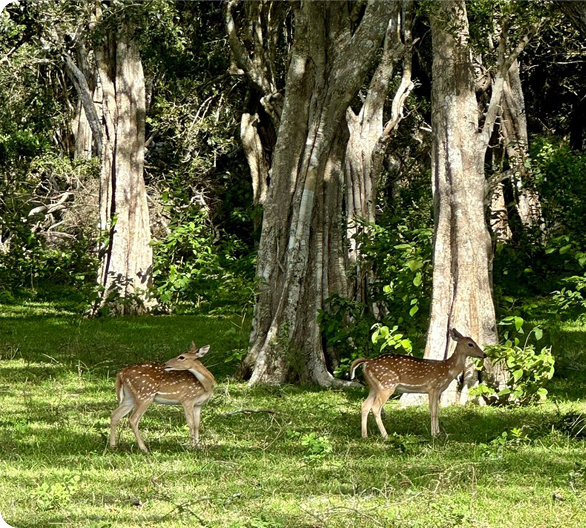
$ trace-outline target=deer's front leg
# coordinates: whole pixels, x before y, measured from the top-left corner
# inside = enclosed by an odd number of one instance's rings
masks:
[[[441,393],[434,391],[428,393],[431,418],[431,432],[432,436],[436,436],[440,433],[439,426],[439,415],[438,417],[439,409],[439,402]]]

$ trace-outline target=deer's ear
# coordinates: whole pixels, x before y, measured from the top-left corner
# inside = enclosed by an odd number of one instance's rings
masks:
[[[204,356],[209,351],[210,347],[210,345],[206,345],[206,346],[200,348],[197,352],[196,357],[199,358]]]
[[[452,338],[453,339],[457,341],[464,338],[464,336],[458,332],[455,328],[452,328],[450,334]]]
[[[192,352],[196,352],[197,351],[197,347],[194,341],[192,341],[191,343],[190,350],[188,351]]]

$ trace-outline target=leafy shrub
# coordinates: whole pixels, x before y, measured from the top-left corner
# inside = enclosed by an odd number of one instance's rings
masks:
[[[412,228],[407,224],[394,218],[380,225],[366,224],[358,237],[362,258],[366,265],[371,265],[376,274],[377,280],[371,287],[370,295],[373,301],[381,305],[388,321],[412,329],[422,330],[426,326],[431,296],[432,272],[431,257],[433,232],[431,228]]]
[[[189,219],[178,221],[171,226],[167,237],[163,240],[153,242],[154,250],[154,268],[153,275],[156,295],[162,305],[170,308],[181,303],[197,306],[207,305],[216,307],[235,306],[239,309],[252,301],[254,290],[254,258],[236,238],[228,238],[220,243],[215,242],[214,233],[207,212],[203,210],[191,212]]]
[[[498,392],[484,384],[471,390],[471,395],[479,395],[487,397],[497,396],[500,402],[507,401],[519,404],[526,404],[538,401],[546,401],[548,391],[544,386],[553,376],[555,360],[551,352],[551,347],[544,347],[537,353],[535,344],[527,344],[532,333],[537,341],[541,340],[543,333],[539,327],[533,328],[527,335],[525,342],[522,347],[518,335],[524,333],[523,328],[524,320],[518,316],[509,316],[498,323],[507,329],[503,332],[504,344],[485,347],[485,351],[490,359],[494,364],[503,364],[509,372],[507,387]]]
[[[305,448],[306,457],[310,459],[316,459],[323,458],[331,453],[333,450],[330,440],[324,436],[320,436],[313,432],[301,436],[300,441],[301,445]]]
[[[488,443],[480,443],[479,446],[483,455],[488,458],[502,458],[506,451],[514,451],[524,445],[528,445],[531,441],[528,435],[525,433],[523,428],[514,428],[508,431],[504,431],[498,436]]]
[[[360,356],[373,356],[376,352],[370,337],[370,330],[374,322],[373,316],[368,313],[365,305],[334,294],[329,297],[326,301],[324,309],[318,312],[318,322],[327,345],[335,350],[340,360],[339,366],[336,370],[336,374],[347,372],[352,361]]]

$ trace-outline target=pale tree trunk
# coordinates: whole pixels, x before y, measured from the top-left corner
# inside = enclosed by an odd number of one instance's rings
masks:
[[[101,103],[101,97],[94,64],[90,65],[86,50],[81,43],[77,48],[77,62],[79,69],[79,73],[82,74],[86,81],[86,86],[80,86],[80,90],[88,90],[80,98],[75,116],[72,125],[75,142],[74,158],[89,159],[93,156],[97,156],[101,157],[101,151],[98,151],[98,145],[101,150],[101,135],[99,114]],[[91,118],[88,118],[82,101],[82,97],[92,100],[85,101],[85,105],[92,104],[95,110],[95,114],[92,112]],[[98,142],[94,141],[92,129],[96,130],[100,130]],[[90,119],[94,120],[93,124]],[[79,84],[83,85],[83,81]]]
[[[78,110],[73,123],[73,129],[75,140],[74,157],[89,158],[94,154],[101,158],[102,152],[103,132],[98,108],[95,102],[96,95],[99,91],[95,76],[90,70],[83,48],[79,47],[78,58],[79,67],[67,54],[63,56],[67,72],[75,88],[79,98]]]
[[[510,180],[515,196],[517,211],[524,228],[537,228],[544,229],[540,198],[536,191],[532,190],[527,184],[531,175],[525,164],[528,158],[528,137],[526,113],[518,61],[515,61],[508,72],[504,86],[501,104],[501,129],[510,166],[511,175]]]
[[[527,35],[505,59],[505,40],[502,35],[499,46],[497,64],[489,107],[480,126],[478,105],[475,94],[475,78],[469,38],[465,0],[447,0],[434,3],[430,14],[433,46],[432,123],[433,134],[432,161],[432,181],[434,197],[435,223],[433,255],[433,286],[430,321],[425,353],[425,358],[444,359],[451,355],[453,347],[448,330],[455,328],[464,335],[471,336],[480,346],[497,344],[497,328],[492,292],[492,254],[491,241],[485,219],[485,204],[486,182],[484,171],[485,155],[497,115],[506,74],[529,39]],[[442,398],[444,404],[466,401],[468,388],[476,382],[476,372],[469,364],[464,372],[463,387],[461,393],[455,381],[445,392]],[[487,379],[491,385],[500,388],[506,381],[506,372],[485,361]],[[402,404],[420,403],[422,398],[407,394],[402,397]]]
[[[145,87],[143,71],[138,49],[132,39],[132,29],[124,23],[117,36],[110,33],[105,44],[95,50],[103,96],[103,114],[104,134],[100,194],[100,228],[108,234],[108,242],[104,248],[98,280],[104,289],[101,305],[107,304],[118,313],[140,313],[152,307],[146,291],[151,286],[152,261],[151,236],[145,184],[143,176],[145,131]]]
[[[372,78],[363,105],[357,115],[350,106],[346,112],[349,134],[345,163],[345,196],[349,270],[352,280],[349,286],[349,297],[355,300],[366,301],[368,286],[372,279],[372,270],[361,267],[360,250],[357,240],[362,231],[361,220],[374,224],[376,209],[376,192],[387,147],[392,136],[403,116],[403,106],[413,87],[411,79],[412,32],[413,3],[411,0],[395,1],[386,33],[382,57]],[[384,123],[384,111],[395,65],[402,59],[403,70],[401,80],[393,98],[390,119]]]
[[[329,372],[335,360],[324,351],[316,314],[331,293],[346,294],[346,241],[342,214],[344,157],[348,135],[344,113],[361,85],[382,41],[392,8],[392,1],[368,1],[362,19],[353,21],[346,2],[301,2],[295,13],[295,33],[286,80],[286,90],[272,165],[270,186],[265,203],[257,270],[260,286],[254,315],[250,349],[243,365],[243,375],[250,375],[250,383],[280,383],[297,379],[307,380],[323,385],[342,384]]]

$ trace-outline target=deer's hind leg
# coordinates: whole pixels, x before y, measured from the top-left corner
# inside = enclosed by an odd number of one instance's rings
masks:
[[[119,405],[119,407],[113,411],[111,415],[110,432],[110,440],[109,438],[110,447],[115,448],[116,446],[116,429],[117,423],[133,409],[135,404],[131,396],[123,392],[123,398]]]
[[[376,422],[380,432],[383,438],[387,438],[388,435],[383,423],[381,416],[381,411],[383,407],[395,390],[394,386],[388,389],[379,389],[376,393],[374,401],[372,407],[372,411]]]
[[[369,394],[367,398],[363,403],[361,409],[361,434],[362,438],[367,438],[368,434],[367,429],[367,425],[368,415],[372,407],[375,400],[377,393],[375,388],[371,388]]]
[[[140,434],[138,426],[140,420],[147,409],[154,400],[154,396],[146,400],[141,401],[136,404],[132,413],[129,418],[129,423],[136,438],[140,449],[144,452],[149,452]]]

